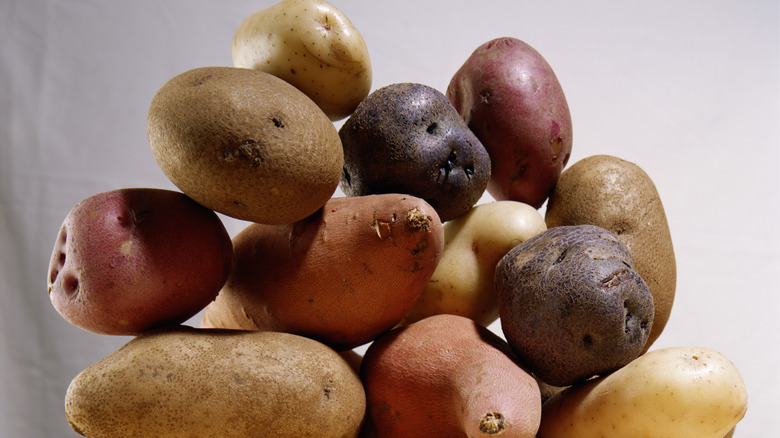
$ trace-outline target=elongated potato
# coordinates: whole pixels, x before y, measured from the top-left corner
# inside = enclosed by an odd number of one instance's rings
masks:
[[[242,438],[260,436],[287,437],[355,437],[365,414],[365,391],[357,374],[337,352],[314,340],[285,333],[223,330],[204,330],[181,326],[140,335],[76,376],[67,390],[65,404],[67,419],[75,431],[90,438]]]
[[[576,437],[581,438],[613,437],[652,438],[664,437],[683,438],[723,438],[744,417],[747,407],[747,395],[745,385],[737,368],[722,354],[709,348],[693,347],[672,347],[651,351],[610,375],[570,387],[549,399],[543,407],[542,420],[538,438]]]
[[[234,254],[232,272],[216,300],[206,307],[201,327],[213,327],[284,331],[311,337],[341,350],[362,345],[397,324],[421,294],[440,259],[443,246],[443,232],[441,222],[433,207],[420,198],[398,193],[357,197],[332,198],[317,214],[297,223],[277,226],[252,224],[233,238]]]
[[[232,55],[235,66],[265,71],[289,82],[308,96],[334,121],[348,116],[369,92],[372,81],[371,62],[366,44],[360,33],[345,14],[333,5],[323,0],[283,0],[267,8],[256,12],[247,17],[237,28],[233,38]]]
[[[411,323],[432,315],[444,313],[465,316],[487,327],[498,318],[498,297],[495,291],[494,274],[497,263],[512,247],[546,230],[545,220],[536,209],[524,203],[513,201],[499,201],[475,206],[466,214],[445,223],[443,227],[445,239],[442,258],[421,296],[404,319],[404,323]]]

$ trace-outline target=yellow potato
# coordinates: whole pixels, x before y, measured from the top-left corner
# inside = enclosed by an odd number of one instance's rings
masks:
[[[444,249],[441,259],[421,296],[402,322],[406,324],[437,314],[454,314],[471,318],[485,327],[498,318],[498,299],[494,286],[494,272],[497,263],[511,248],[545,230],[545,221],[539,212],[527,204],[515,201],[499,201],[475,206],[467,213],[444,224]]]
[[[350,115],[359,102],[367,96],[371,88],[372,72],[367,46],[362,36],[347,17],[337,8],[324,0],[283,0],[268,8],[251,14],[239,26],[234,35],[232,50],[234,66],[260,70],[277,76],[292,84],[318,104],[331,120],[338,120]]]
[[[722,438],[744,417],[747,407],[747,395],[744,382],[737,368],[722,354],[709,348],[693,347],[672,347],[651,351],[610,375],[570,387],[549,399],[543,407],[542,422],[537,438],[575,437],[579,438],[606,437],[658,438],[662,437],[685,438]]]

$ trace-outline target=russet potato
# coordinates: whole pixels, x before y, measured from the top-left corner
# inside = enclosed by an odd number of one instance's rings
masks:
[[[82,371],[71,383],[66,393],[65,408],[68,421],[76,432],[90,438],[242,438],[258,436],[289,437],[356,437],[365,414],[365,392],[358,376],[351,367],[337,352],[318,342],[291,334],[271,332],[196,329],[180,326],[140,335],[116,351]]]

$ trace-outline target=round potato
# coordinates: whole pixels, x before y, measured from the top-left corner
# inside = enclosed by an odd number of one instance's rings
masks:
[[[74,431],[90,438],[145,438],[154,437],[177,438],[243,438],[257,436],[290,437],[356,437],[365,413],[365,393],[359,377],[340,355],[326,346],[310,339],[285,333],[269,332],[194,329],[189,327],[177,327],[138,336],[113,353],[81,372],[71,383],[66,393],[65,404],[67,418]]]
[[[655,313],[651,332],[644,350],[646,352],[662,332],[671,313],[676,287],[676,260],[670,231],[663,205],[656,187],[646,172],[637,165],[617,157],[606,155],[596,155],[582,159],[565,170],[561,175],[548,203],[545,218],[548,227],[588,224],[596,225],[612,232],[627,246],[634,262],[635,269],[647,284],[653,296]]]
[[[317,105],[297,89],[283,80],[264,72],[244,68],[224,67],[200,67],[181,73],[164,84],[154,96],[149,108],[147,126],[149,140],[154,157],[166,176],[183,192],[206,207],[232,217],[253,222],[278,224],[295,222],[315,212],[332,196],[339,184],[343,162],[343,151],[337,129]]]
[[[369,92],[372,81],[372,70],[367,46],[362,36],[344,13],[328,2],[321,0],[283,0],[269,8],[256,12],[245,19],[236,30],[233,40],[232,55],[235,66],[260,70],[277,76],[292,84],[307,95],[334,121],[348,116]]]

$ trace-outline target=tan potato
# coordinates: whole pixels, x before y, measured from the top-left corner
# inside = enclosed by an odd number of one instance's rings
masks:
[[[252,224],[233,238],[234,252],[232,272],[216,299],[205,308],[201,327],[212,327],[283,331],[311,337],[340,350],[353,348],[368,342],[397,324],[421,294],[440,258],[443,246],[442,225],[433,207],[420,198],[397,193],[371,196],[333,198],[316,214],[298,223],[277,226]]]
[[[331,120],[338,120],[350,115],[357,105],[370,91],[372,80],[372,70],[367,46],[362,36],[344,13],[328,2],[321,0],[283,0],[268,8],[254,13],[246,18],[237,28],[233,38],[232,55],[235,66],[260,70],[277,76],[292,84],[318,104]]]
[[[692,438],[722,438],[744,417],[747,407],[747,394],[744,382],[737,368],[722,354],[709,348],[693,347],[670,347],[649,352],[612,374],[570,387],[549,399],[544,405],[538,438],[597,438],[610,437],[655,438],[659,437]]]
[[[181,73],[164,84],[153,97],[148,113],[147,128],[151,149],[155,159],[167,177],[184,193],[206,207],[229,216],[253,222],[279,224],[297,221],[317,211],[334,193],[339,183],[343,164],[343,150],[336,128],[315,103],[294,87],[273,75],[255,70],[230,67],[200,67]]]
[[[444,249],[441,260],[421,296],[404,319],[404,324],[420,320],[428,316],[444,313],[460,315],[473,319],[486,327],[498,318],[498,300],[494,284],[494,274],[497,263],[512,247],[547,229],[544,220],[536,209],[524,203],[513,201],[499,201],[475,206],[466,214],[444,223]]]
[[[76,432],[90,438],[244,438],[252,436],[296,437],[355,437],[365,414],[365,392],[358,376],[346,361],[333,350],[313,340],[285,333],[195,329],[187,327],[177,327],[138,336],[113,353],[81,372],[71,383],[66,394],[65,405],[68,422]]]
[[[647,284],[653,297],[654,309],[653,327],[643,351],[647,351],[662,332],[671,313],[676,287],[676,260],[670,231],[663,205],[655,185],[646,172],[634,163],[609,155],[597,155],[583,159],[564,170],[548,202],[545,217],[548,227],[588,224],[600,226],[614,233],[629,248],[636,270]]]

